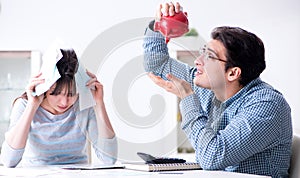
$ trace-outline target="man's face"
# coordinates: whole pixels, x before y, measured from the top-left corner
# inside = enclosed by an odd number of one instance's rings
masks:
[[[211,40],[203,49],[201,49],[200,53],[202,53],[194,62],[196,66],[197,70],[194,80],[195,85],[205,88],[213,90],[220,90],[224,89],[225,85],[225,64],[227,59],[226,58],[226,50],[223,44],[219,41],[215,40]]]

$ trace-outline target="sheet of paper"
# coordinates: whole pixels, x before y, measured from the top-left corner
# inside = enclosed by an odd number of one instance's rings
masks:
[[[59,172],[59,170],[57,169],[51,169],[42,167],[24,168],[12,168],[0,167],[0,178],[1,176],[18,177],[33,177],[45,175],[54,174]]]
[[[106,169],[124,169],[124,165],[120,164],[107,165],[103,164],[98,164],[100,165],[71,165],[63,166],[62,169],[71,170],[89,170]]]
[[[36,86],[35,91],[32,95],[34,96],[38,96],[42,94],[48,90],[57,80],[61,77],[58,70],[56,66],[56,63],[62,58],[62,54],[60,50],[60,47],[63,46],[63,42],[57,39],[49,46],[45,52],[42,57],[42,66],[40,72],[41,70],[42,75],[41,77],[45,79],[45,82]]]
[[[96,103],[91,92],[91,88],[90,90],[86,85],[86,84],[90,79],[90,78],[87,74],[85,69],[82,63],[79,60],[79,64],[77,73],[75,75],[76,85],[77,91],[79,94],[79,103],[80,111],[86,109],[95,105]]]

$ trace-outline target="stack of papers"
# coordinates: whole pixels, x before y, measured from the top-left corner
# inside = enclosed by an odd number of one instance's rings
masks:
[[[73,165],[63,166],[62,169],[73,170],[90,170],[105,169],[123,169],[125,168],[124,165],[120,164],[115,164],[113,165]]]

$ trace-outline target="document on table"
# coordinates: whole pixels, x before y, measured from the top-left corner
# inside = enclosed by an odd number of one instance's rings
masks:
[[[61,167],[62,169],[73,170],[89,170],[106,169],[124,169],[124,165],[120,164],[106,165],[107,164],[91,165],[82,165],[78,164],[80,165],[68,165]]]
[[[0,177],[2,176],[17,177],[34,177],[38,176],[51,175],[61,173],[67,173],[69,172],[74,173],[74,171],[79,171],[87,170],[116,169],[124,169],[124,166],[120,164],[107,165],[105,164],[96,165],[82,164],[76,164],[74,165],[51,165],[47,166],[27,167],[23,167],[9,168],[2,166],[0,166]]]
[[[54,174],[60,172],[58,169],[51,169],[42,167],[24,168],[11,168],[1,167],[0,165],[0,177],[2,176],[19,177],[34,177],[38,176]]]

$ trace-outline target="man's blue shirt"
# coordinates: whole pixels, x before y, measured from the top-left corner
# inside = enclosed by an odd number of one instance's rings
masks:
[[[154,32],[148,28],[145,33],[144,46],[144,62],[145,70],[160,76],[165,79],[166,74],[171,73],[177,77],[185,80],[190,83],[195,93],[183,99],[180,103],[180,109],[182,116],[182,128],[185,132],[193,146],[195,150],[197,162],[205,169],[212,170],[220,170],[253,174],[264,175],[268,175],[274,177],[288,177],[288,171],[290,162],[292,135],[291,109],[282,94],[266,83],[259,78],[255,79],[245,86],[237,93],[226,101],[221,102],[216,99],[213,92],[209,90],[195,86],[192,82],[196,68],[187,65],[170,57],[163,37],[160,33]]]

